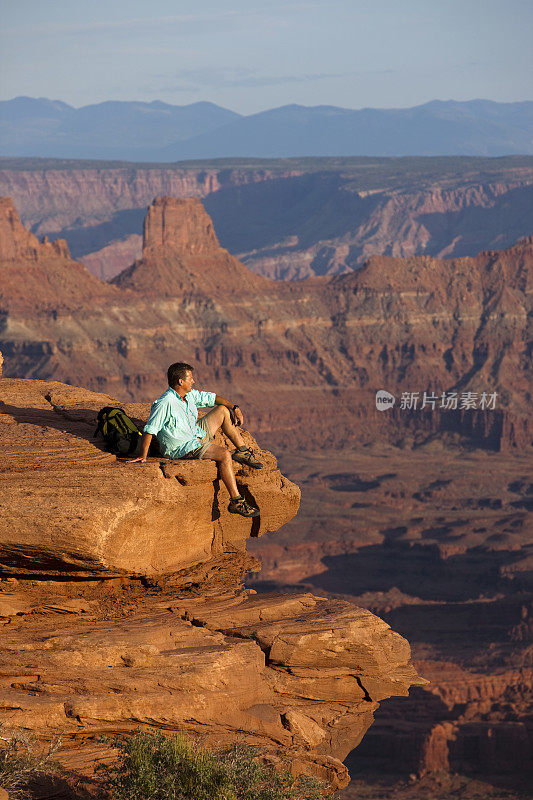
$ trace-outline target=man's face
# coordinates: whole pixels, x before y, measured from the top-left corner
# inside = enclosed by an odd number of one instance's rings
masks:
[[[195,382],[191,371],[187,370],[185,378],[179,379],[179,385],[181,389],[186,394],[190,392]]]

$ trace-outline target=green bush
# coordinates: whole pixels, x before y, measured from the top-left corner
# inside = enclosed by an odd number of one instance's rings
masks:
[[[104,779],[104,786],[114,800],[210,800],[321,800],[324,796],[323,788],[315,779],[304,776],[293,778],[288,771],[280,772],[257,761],[257,749],[244,744],[235,744],[228,752],[217,754],[190,742],[181,732],[166,738],[162,733],[136,731],[131,737],[114,739],[109,742],[118,750],[118,762],[111,766],[104,765],[100,768]]]
[[[10,800],[25,800],[31,796],[27,788],[31,781],[41,776],[55,774],[59,767],[52,757],[60,744],[60,740],[54,740],[44,753],[34,737],[22,732],[12,732],[6,735],[0,726],[0,786],[8,792]]]

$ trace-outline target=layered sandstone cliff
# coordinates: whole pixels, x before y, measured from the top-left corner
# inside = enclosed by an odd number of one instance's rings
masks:
[[[383,165],[374,164],[375,172],[372,184],[361,175],[351,177],[345,172],[318,172],[260,185],[223,188],[205,198],[204,203],[214,221],[222,243],[252,270],[276,279],[291,280],[318,275],[343,273],[359,268],[371,255],[391,255],[397,257],[428,255],[439,258],[477,254],[482,249],[507,247],[532,231],[529,212],[533,191],[530,175],[509,173],[504,180],[490,180],[487,174],[476,173],[465,165],[463,175],[438,175],[439,166],[431,175],[405,172],[402,182],[385,171]]]
[[[409,640],[416,669],[432,682],[426,688],[414,690],[408,702],[393,699],[382,706],[369,733],[346,762],[356,783],[341,796],[351,800],[370,790],[357,782],[380,774],[397,783],[395,797],[449,797],[459,794],[457,772],[464,781],[485,781],[488,785],[464,790],[464,797],[491,796],[490,784],[518,791],[531,783],[531,651],[533,627],[531,565],[532,496],[531,451],[489,452],[462,447],[441,435],[415,449],[375,445],[351,450],[291,454],[283,458],[283,468],[302,488],[302,503],[298,517],[275,536],[251,542],[249,549],[262,560],[262,569],[248,579],[248,585],[258,590],[309,591],[349,600],[376,613]],[[404,786],[409,775],[427,776],[413,786]]]
[[[54,317],[60,311],[79,308],[86,304],[105,301],[117,294],[113,289],[92,276],[83,266],[71,258],[66,242],[62,239],[51,242],[45,236],[42,242],[25,229],[10,198],[0,198],[0,261],[1,265],[0,306],[3,312],[31,316],[36,313],[40,318]]]
[[[64,740],[63,762],[91,750],[93,738],[103,731],[128,731],[140,725],[171,731],[184,728],[201,736],[209,744],[226,745],[238,738],[257,744],[273,760],[291,761],[295,770],[315,773],[335,787],[347,784],[347,772],[341,761],[362,739],[382,698],[407,694],[410,685],[423,683],[410,664],[409,644],[372,613],[349,604],[308,595],[258,597],[241,585],[242,576],[259,565],[246,552],[246,538],[277,529],[297,513],[300,491],[277,470],[274,456],[262,451],[263,469],[238,468],[237,478],[241,491],[260,506],[260,520],[246,520],[226,512],[228,495],[218,481],[214,464],[150,459],[147,465],[120,463],[91,438],[98,408],[116,401],[112,398],[55,382],[2,379],[0,385],[0,434],[4,456],[1,497],[0,572],[0,620],[10,634],[0,640],[1,725],[24,729],[44,738],[60,733]],[[149,408],[130,405],[125,409],[141,420]]]
[[[180,197],[203,197],[227,185],[236,186],[252,182],[270,180],[299,174],[299,170],[254,168],[250,169],[156,167],[140,168],[135,165],[111,168],[106,167],[63,169],[61,162],[56,169],[19,170],[1,169],[0,174],[0,194],[12,196],[27,223],[39,236],[73,227],[80,218],[88,225],[100,224],[118,212],[147,207],[154,196],[169,195]]]
[[[1,340],[9,376],[60,379],[135,400],[150,400],[162,392],[167,365],[180,357],[195,364],[202,384],[215,381],[222,392],[244,402],[255,428],[277,446],[313,447],[316,443],[338,444],[354,437],[363,442],[378,436],[394,442],[410,428],[424,437],[441,430],[461,433],[490,447],[523,446],[529,441],[527,388],[531,366],[527,356],[530,272],[533,256],[533,242],[530,238],[505,251],[490,251],[473,258],[442,260],[425,257],[402,259],[373,256],[358,273],[291,283],[274,283],[249,271],[219,245],[210,220],[197,199],[161,198],[150,207],[146,225],[143,256],[110,285],[98,281],[67,258],[0,258],[2,327]],[[494,409],[460,408],[462,393],[497,394]],[[384,387],[397,396],[394,412],[376,411],[375,393]],[[457,410],[443,410],[439,405],[443,393],[457,393]],[[402,393],[417,393],[418,408],[399,408]],[[420,409],[424,392],[437,398],[433,406]],[[333,406],[340,424],[329,424]],[[13,214],[12,206],[4,202],[4,214]]]
[[[104,162],[92,168],[82,162],[55,162],[5,161],[0,173],[0,194],[12,195],[23,219],[34,233],[66,237],[72,252],[98,277],[111,278],[141,256],[140,217],[154,196],[203,197],[223,245],[254,271],[276,279],[299,279],[318,274],[337,274],[359,268],[370,255],[451,257],[473,255],[482,250],[507,247],[532,232],[530,217],[533,187],[532,158],[499,159],[319,159],[247,162],[146,168],[140,165],[112,166]]]

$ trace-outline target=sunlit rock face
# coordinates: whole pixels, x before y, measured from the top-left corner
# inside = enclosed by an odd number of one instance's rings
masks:
[[[167,366],[179,357],[197,366],[197,385],[212,386],[243,405],[253,429],[270,447],[306,449],[324,445],[341,446],[348,441],[397,441],[408,429],[426,436],[447,430],[494,449],[525,446],[531,437],[527,393],[531,377],[527,346],[533,240],[529,238],[506,250],[485,252],[475,257],[440,260],[429,257],[394,258],[374,256],[356,273],[289,283],[274,282],[253,273],[219,245],[211,221],[198,200],[165,197],[154,200],[146,216],[143,256],[109,284],[101,282],[50,244],[35,244],[33,236],[13,223],[13,205],[3,204],[5,252],[13,254],[19,246],[25,254],[0,261],[1,344],[9,376],[57,379],[130,400],[148,401],[162,393]],[[498,394],[496,409],[455,409],[420,409],[424,391],[439,397],[449,391]],[[376,390],[392,392],[398,400],[390,414],[375,409]],[[419,409],[399,409],[402,393],[418,393]],[[333,407],[338,424],[330,424]]]
[[[0,562],[6,571],[19,575],[45,572],[58,575],[79,574],[150,576],[169,573],[207,561],[225,550],[226,545],[243,550],[252,529],[255,536],[280,527],[298,512],[300,490],[279,472],[275,457],[266,451],[260,454],[265,467],[258,471],[242,466],[236,471],[243,491],[252,495],[261,507],[261,518],[255,521],[227,512],[229,496],[223,484],[218,481],[215,462],[171,462],[154,460],[145,465],[122,463],[102,449],[102,440],[92,439],[99,408],[117,405],[115,398],[52,382],[2,379],[0,408],[3,423],[0,429],[5,458],[1,508],[3,531],[0,543]],[[126,410],[141,422],[147,419],[149,406],[130,404]],[[244,433],[245,438],[259,451],[251,435]]]
[[[314,773],[336,788],[349,781],[342,759],[361,741],[382,698],[407,694],[411,685],[424,683],[411,664],[409,643],[372,613],[345,602],[327,600],[310,594],[257,596],[242,586],[243,574],[259,569],[258,562],[245,551],[247,538],[278,529],[297,514],[300,490],[279,472],[274,455],[259,448],[246,431],[243,438],[257,450],[264,467],[255,471],[239,465],[236,475],[240,491],[260,506],[260,519],[251,520],[227,513],[228,494],[217,478],[215,463],[149,458],[147,464],[120,462],[92,438],[98,409],[118,402],[109,396],[55,382],[3,378],[0,387],[0,437],[4,465],[0,482],[0,620],[8,624],[10,636],[0,638],[2,698],[0,724],[34,732],[37,736],[91,734],[132,730],[140,724],[171,731],[185,728],[202,736],[209,745],[224,745],[243,737],[274,761],[289,761],[297,771]],[[124,409],[141,424],[148,414],[148,405],[128,404]],[[64,754],[64,763],[84,750],[84,740]]]

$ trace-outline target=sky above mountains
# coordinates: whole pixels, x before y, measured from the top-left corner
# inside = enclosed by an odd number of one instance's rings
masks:
[[[409,107],[437,98],[463,100],[481,97],[502,102],[530,99],[533,74],[532,48],[533,4],[528,0],[469,0],[374,0],[297,0],[268,4],[254,0],[154,0],[92,0],[91,4],[74,3],[70,0],[0,0],[0,100],[20,95],[54,97],[77,107],[106,100],[161,100],[182,105],[204,99],[245,114],[290,103],[309,105],[330,104],[349,108],[374,107]]]

